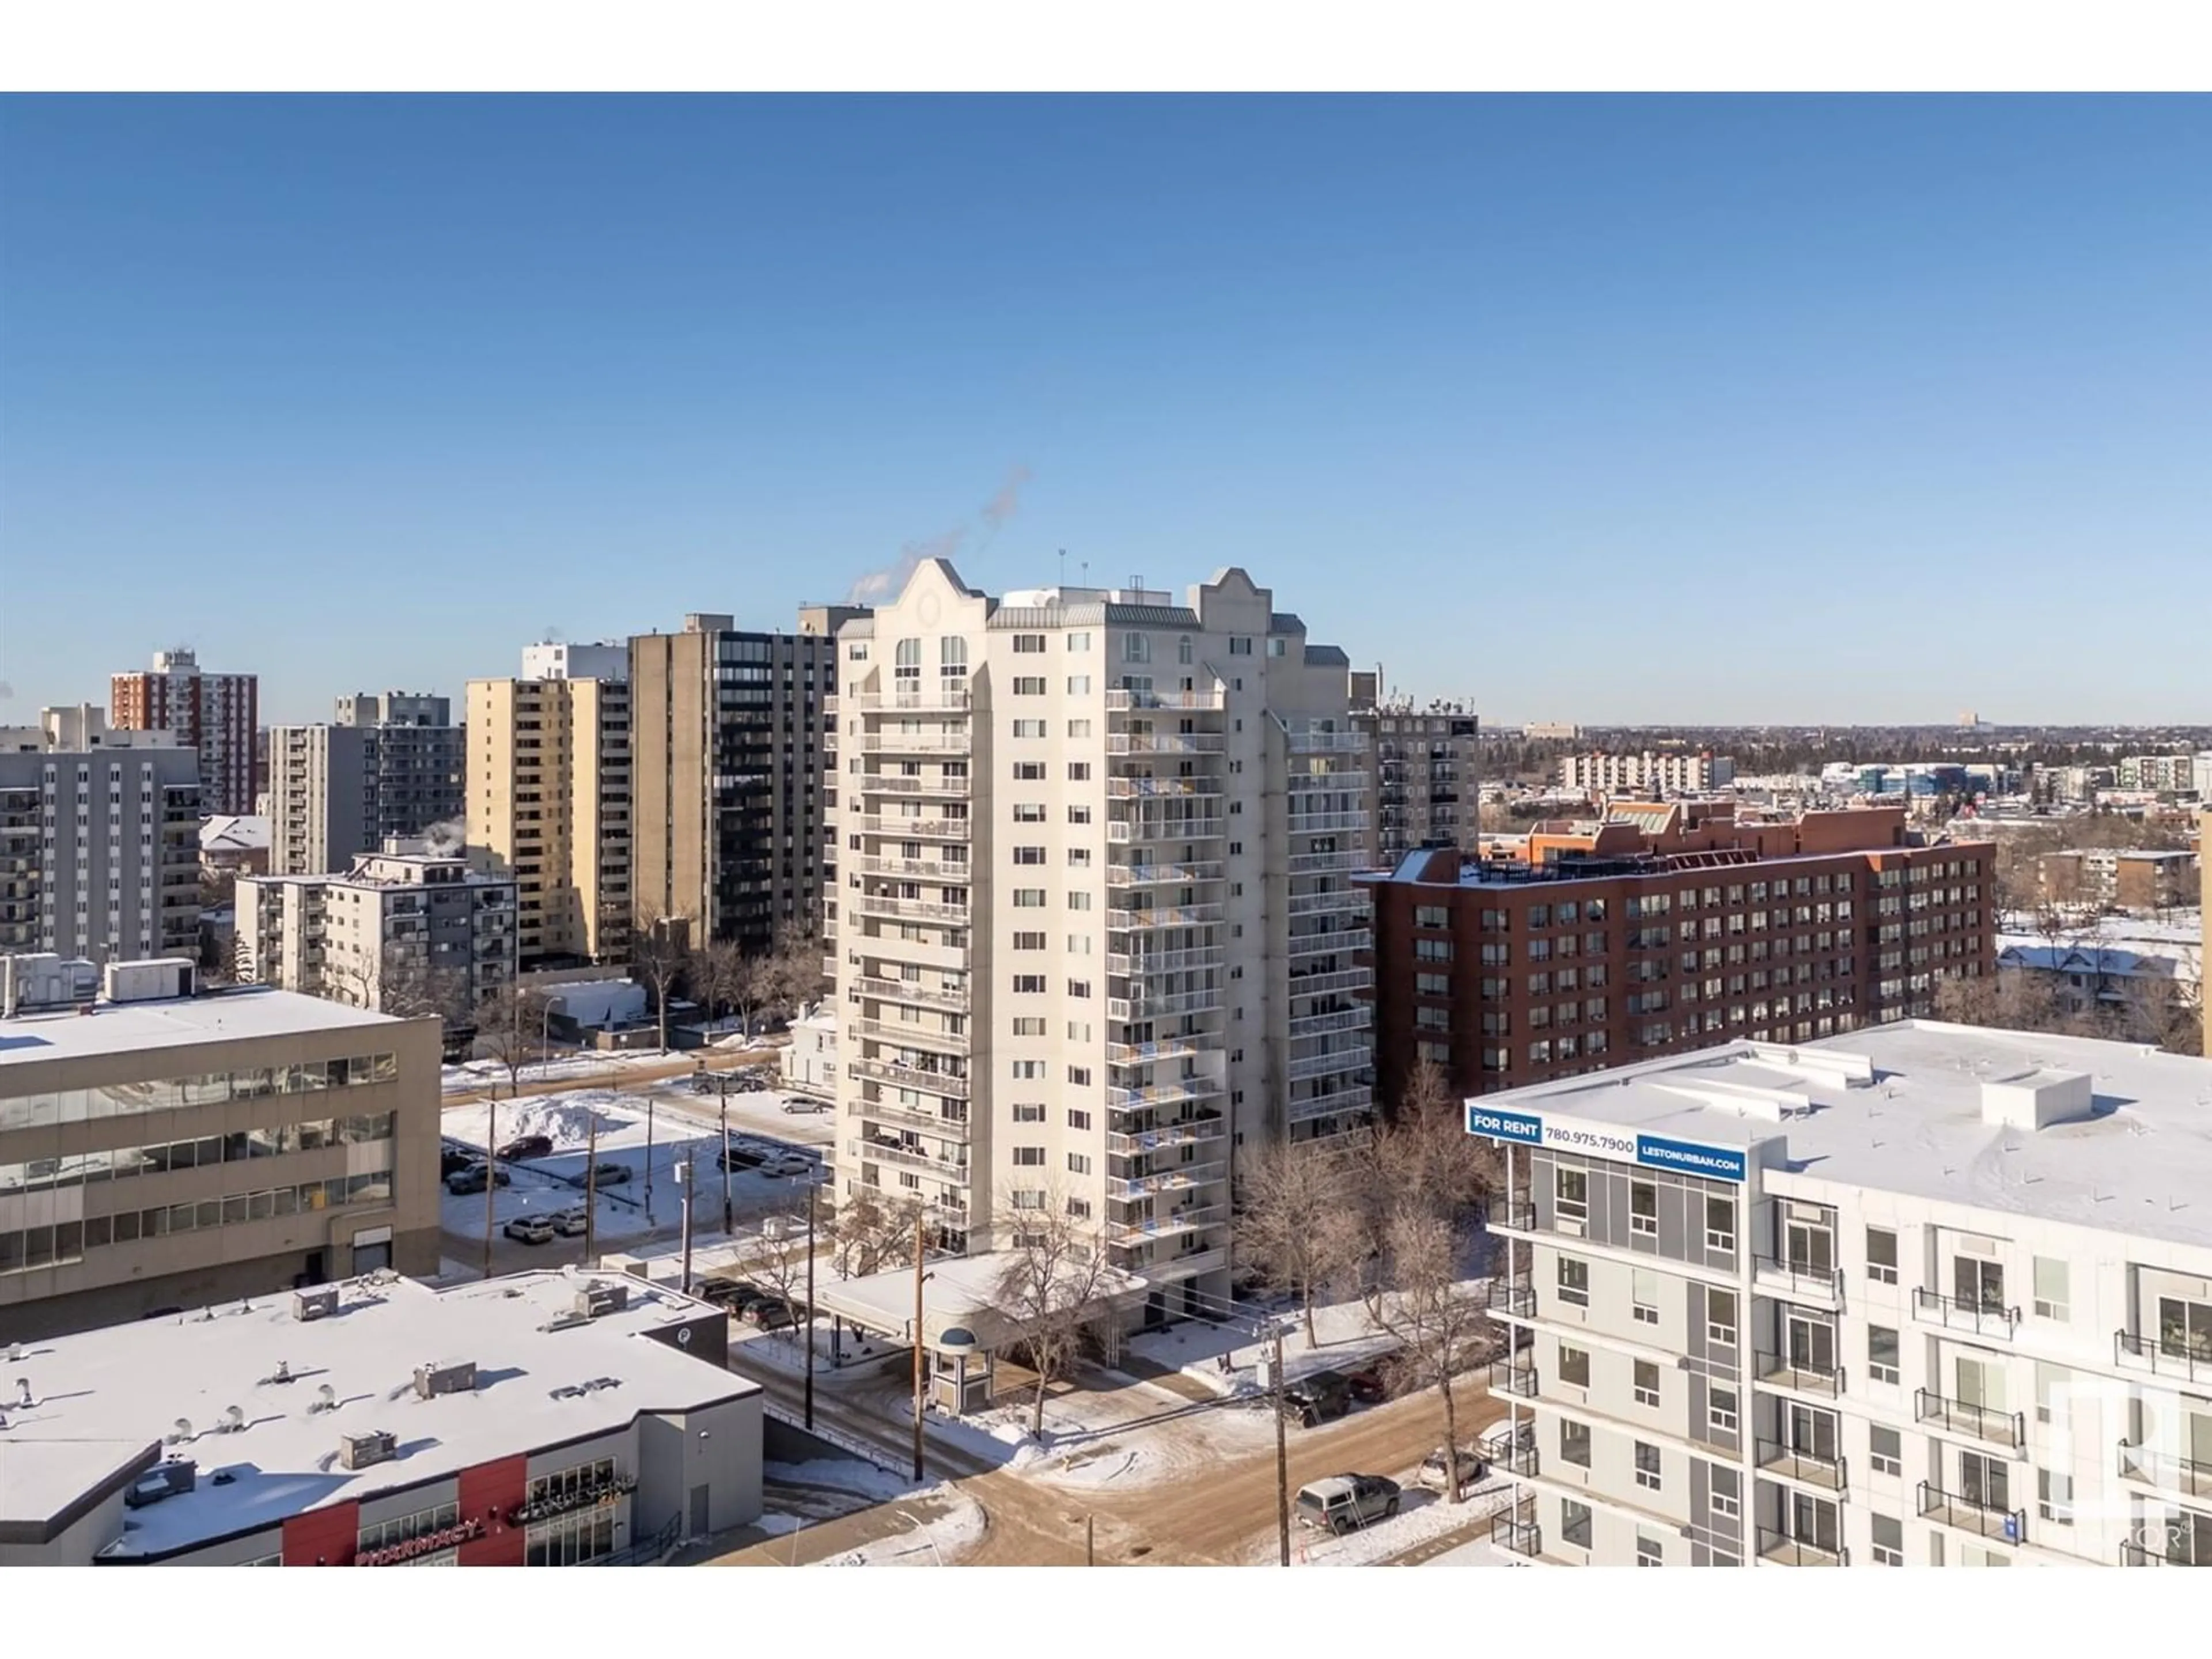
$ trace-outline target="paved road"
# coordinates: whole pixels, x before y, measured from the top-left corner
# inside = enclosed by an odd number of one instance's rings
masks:
[[[1273,1448],[1217,1464],[1203,1480],[1170,1481],[1121,1492],[1077,1491],[1000,1470],[963,1450],[932,1438],[927,1446],[927,1470],[934,1478],[950,1478],[987,1511],[987,1536],[963,1564],[1083,1565],[1086,1516],[1094,1523],[1097,1565],[1242,1565],[1267,1543],[1276,1526],[1276,1473]],[[1291,1486],[1332,1474],[1356,1471],[1396,1475],[1412,1469],[1442,1442],[1441,1406],[1431,1389],[1311,1431],[1291,1428],[1288,1443]],[[902,1460],[910,1444],[905,1429],[844,1399],[836,1390],[817,1387],[817,1420]],[[1504,1414],[1504,1407],[1468,1382],[1458,1388],[1457,1427],[1463,1443]],[[732,1352],[732,1367],[760,1382],[777,1404],[797,1410],[801,1384],[786,1373],[744,1362],[741,1348]],[[1454,1544],[1486,1534],[1487,1518],[1452,1533]],[[1425,1543],[1405,1553],[1425,1559]],[[1228,1403],[1217,1409],[1253,1409]]]
[[[780,1064],[781,1051],[773,1048],[737,1052],[700,1049],[659,1063],[611,1063],[604,1072],[538,1080],[524,1077],[519,1091],[525,1096],[550,1095],[586,1089],[622,1090],[692,1075],[702,1060],[709,1072],[730,1071],[756,1066]],[[507,1100],[513,1093],[503,1079],[485,1088],[445,1092],[442,1103],[447,1105],[478,1103],[487,1099]]]

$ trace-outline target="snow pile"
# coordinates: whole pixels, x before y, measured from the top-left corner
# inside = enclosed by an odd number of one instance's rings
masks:
[[[1354,1300],[1317,1307],[1313,1318],[1317,1343],[1309,1340],[1304,1317],[1296,1307],[1249,1307],[1233,1323],[1216,1324],[1186,1322],[1133,1337],[1129,1351],[1153,1364],[1176,1369],[1218,1395],[1232,1398],[1257,1392],[1260,1361],[1272,1348],[1272,1339],[1263,1343],[1255,1334],[1271,1320],[1283,1324],[1286,1376],[1292,1380],[1319,1369],[1353,1370],[1393,1351],[1396,1342],[1373,1331],[1364,1303]]]
[[[775,1484],[824,1488],[883,1502],[901,1500],[915,1495],[918,1490],[911,1480],[859,1459],[814,1459],[795,1464],[770,1462],[763,1464],[763,1479]]]
[[[842,1553],[817,1565],[827,1566],[927,1566],[957,1564],[962,1552],[973,1547],[984,1537],[987,1519],[981,1505],[945,1484],[902,1495],[914,1508],[900,1516],[915,1522],[908,1529]],[[922,1510],[938,1511],[923,1518]]]
[[[551,1140],[555,1153],[583,1152],[590,1146],[595,1124],[601,1151],[644,1142],[643,1116],[617,1103],[618,1097],[610,1091],[584,1090],[560,1095],[530,1097],[495,1103],[447,1108],[442,1115],[441,1131],[446,1137],[482,1149],[489,1132],[495,1132],[501,1145],[525,1136],[544,1134]]]

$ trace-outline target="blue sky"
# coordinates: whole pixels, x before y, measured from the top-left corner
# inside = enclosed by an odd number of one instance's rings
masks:
[[[962,572],[992,590],[1079,575],[1180,586],[1238,562],[1326,637],[1415,695],[1465,695],[1493,716],[1639,721],[2212,719],[2212,100],[2167,99],[15,99],[0,101],[0,638],[1,722],[47,702],[106,698],[106,673],[185,641],[209,667],[259,672],[265,719],[324,719],[334,694],[511,673],[527,640],[627,634],[714,609],[763,627],[963,526]],[[994,533],[981,511],[1020,469],[1018,507]]]

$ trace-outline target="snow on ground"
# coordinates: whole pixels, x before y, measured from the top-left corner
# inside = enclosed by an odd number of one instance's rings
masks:
[[[1421,1564],[1425,1566],[1502,1568],[1530,1566],[1535,1565],[1525,1558],[1498,1547],[1483,1537],[1455,1547]]]
[[[914,1522],[906,1531],[843,1552],[818,1564],[824,1566],[926,1566],[957,1565],[962,1553],[979,1543],[986,1533],[986,1518],[981,1505],[948,1486],[942,1485],[905,1495],[905,1507],[896,1513]]]
[[[641,1049],[569,1051],[529,1061],[520,1068],[519,1078],[524,1083],[619,1076],[642,1069],[665,1068],[699,1056],[694,1052],[650,1047]],[[441,1067],[441,1085],[447,1092],[506,1090],[511,1084],[507,1067],[495,1060],[480,1058]],[[776,1064],[768,1051],[789,1042],[787,1036],[757,1036],[750,1039],[736,1036],[720,1038],[712,1045],[719,1054],[761,1052],[764,1066]]]
[[[641,1203],[649,1152],[656,1200],[665,1194],[665,1220],[678,1218],[676,1170],[693,1159],[709,1207],[720,1202],[721,1173],[716,1164],[721,1144],[720,1127],[710,1112],[702,1117],[694,1103],[677,1103],[655,1094],[649,1109],[644,1094],[580,1089],[565,1093],[451,1106],[441,1115],[444,1138],[482,1152],[489,1132],[501,1146],[526,1135],[544,1134],[552,1142],[552,1154],[507,1167],[519,1175],[523,1169],[574,1181],[581,1189],[595,1123],[599,1161],[629,1168],[631,1179],[612,1191],[625,1201]],[[757,1210],[773,1195],[797,1189],[793,1177],[771,1177],[742,1165],[732,1170],[732,1195]],[[786,1127],[786,1148],[804,1151],[792,1124],[822,1124],[813,1132],[827,1138],[826,1120],[781,1117],[777,1126]],[[732,1118],[737,1118],[739,1097],[732,1097]],[[777,1097],[742,1097],[750,1103]]]
[[[1399,1516],[1338,1537],[1303,1526],[1293,1528],[1293,1565],[1334,1567],[1376,1565],[1424,1543],[1504,1510],[1510,1498],[1510,1483],[1500,1480],[1478,1489],[1457,1506],[1448,1503],[1441,1495],[1407,1486]],[[1279,1541],[1272,1533],[1254,1545],[1250,1558],[1254,1564],[1273,1563],[1278,1559]]]
[[[732,1346],[744,1357],[799,1375],[805,1371],[805,1354],[796,1327],[769,1332],[733,1320],[732,1326]],[[816,1321],[812,1331],[817,1382],[845,1382],[867,1373],[832,1367],[833,1322],[826,1318]],[[902,1347],[863,1336],[848,1327],[836,1346],[848,1367],[881,1359]]]
[[[505,1165],[512,1173],[512,1185],[493,1190],[493,1210],[495,1231],[503,1229],[508,1221],[523,1215],[550,1215],[583,1206],[586,1195],[580,1188],[556,1181],[524,1164]],[[641,1203],[603,1190],[598,1197],[593,1243],[599,1247],[641,1235],[677,1218],[677,1195],[672,1188],[657,1202],[654,1215],[649,1218]],[[485,1194],[458,1195],[447,1191],[441,1194],[441,1227],[447,1231],[465,1237],[481,1234],[484,1225]]]
[[[1285,1325],[1284,1352],[1286,1374],[1291,1380],[1316,1370],[1355,1368],[1392,1351],[1396,1342],[1372,1332],[1364,1304],[1356,1300],[1316,1308],[1315,1323],[1319,1346],[1309,1341],[1304,1320],[1295,1306],[1249,1306],[1243,1318],[1226,1325],[1187,1322],[1132,1338],[1129,1351],[1152,1364],[1175,1368],[1224,1397],[1249,1395],[1259,1389],[1259,1363],[1273,1345],[1255,1340],[1253,1328],[1271,1318]],[[1219,1364],[1224,1354],[1231,1363],[1227,1370]]]
[[[853,1459],[814,1459],[794,1464],[774,1462],[763,1463],[763,1478],[769,1483],[826,1488],[879,1502],[902,1501],[915,1495],[918,1489],[911,1480],[856,1458]]]

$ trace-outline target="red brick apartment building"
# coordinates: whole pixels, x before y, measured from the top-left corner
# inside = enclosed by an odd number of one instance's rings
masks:
[[[1480,861],[1449,848],[1409,854],[1395,871],[1359,877],[1371,890],[1377,1098],[1392,1102],[1420,1059],[1434,1060],[1460,1094],[1489,1093],[1739,1038],[1793,1042],[1934,1012],[1936,981],[1995,974],[1994,844],[1987,842],[1920,842],[1908,835],[1902,806],[1808,812],[1790,821],[1738,820],[1734,802],[1612,803],[1602,821],[1540,823],[1524,840],[1487,842]]]

